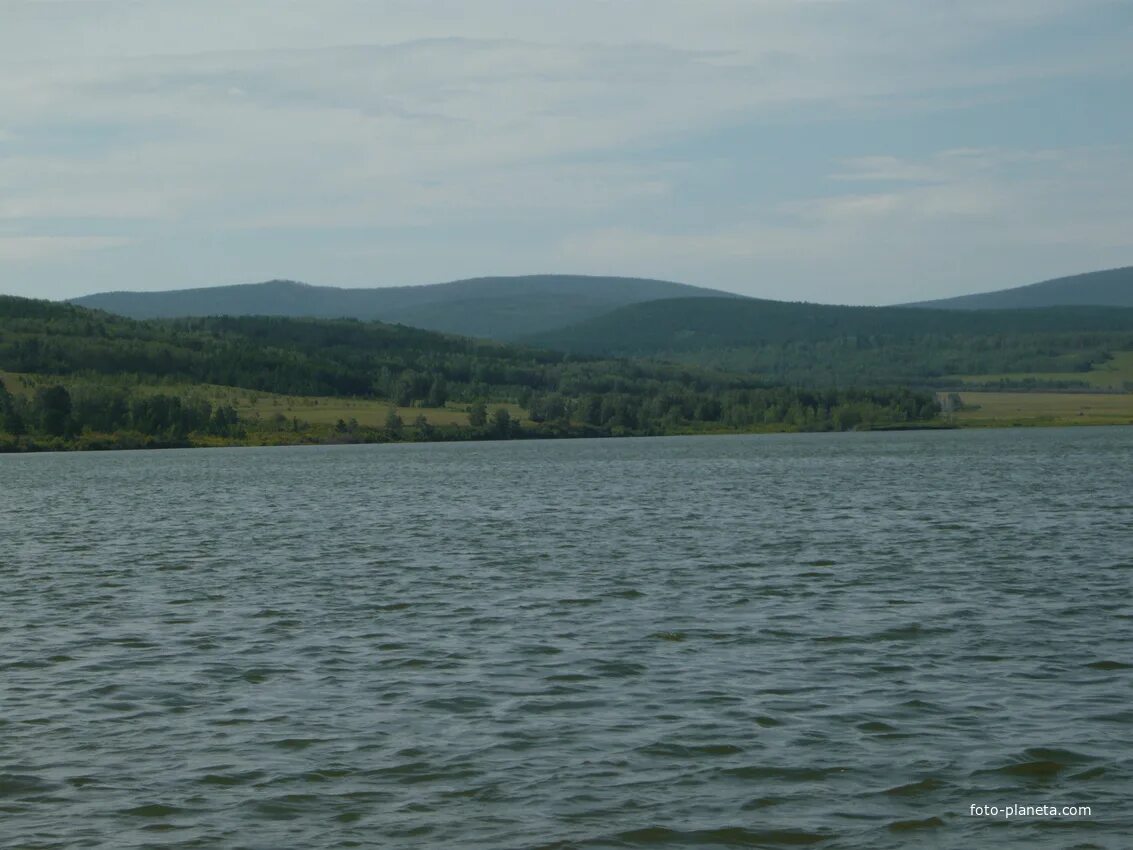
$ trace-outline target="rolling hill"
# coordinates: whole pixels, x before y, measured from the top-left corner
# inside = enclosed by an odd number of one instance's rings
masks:
[[[1091,307],[1038,308],[1031,310],[989,310],[977,312],[954,310],[924,310],[911,307],[857,307],[758,299],[678,298],[629,305],[572,326],[528,336],[523,341],[543,348],[599,355],[638,356],[729,348],[769,342],[810,342],[836,338],[903,337],[926,335],[974,335],[1094,331],[1133,331],[1133,308]]]
[[[660,358],[723,369],[755,372],[768,379],[808,385],[844,386],[895,383],[932,386],[944,375],[1026,371],[1081,372],[1108,358],[1112,351],[1133,349],[1133,308],[1079,307],[973,311],[920,309],[909,307],[853,307],[750,299],[684,298],[629,305],[569,327],[525,337],[528,345],[591,356]]]
[[[764,380],[816,387],[907,385],[926,387],[950,386],[949,376],[1034,373],[1065,375],[1084,373],[1107,362],[1113,352],[1133,350],[1133,297],[1122,307],[1121,297],[1133,295],[1132,268],[1087,274],[984,295],[893,307],[854,307],[757,299],[671,282],[630,278],[555,275],[481,278],[424,286],[365,289],[318,287],[288,281],[153,293],[108,293],[76,299],[75,303],[137,318],[221,315],[374,319],[432,331],[520,343],[536,348],[601,357],[657,358],[732,372],[754,373]],[[1105,307],[1073,302],[1046,306],[1043,301],[1069,302],[1108,301]],[[1062,377],[1049,386],[1077,387],[1078,382]],[[1015,304],[1010,308],[989,306],[997,297]],[[943,307],[967,303],[966,309]]]
[[[262,283],[155,292],[110,292],[74,298],[72,303],[138,319],[225,315],[257,315],[312,318],[350,318],[402,324],[429,330],[501,340],[508,340],[593,318],[618,307],[658,299],[706,295],[740,298],[728,293],[673,282],[635,278],[556,275],[516,277],[485,277],[431,285],[360,289],[345,289],[278,280]]]
[[[931,395],[895,388],[811,391],[767,384],[751,375],[729,374],[656,363],[591,359],[377,322],[254,316],[136,320],[66,304],[0,296],[0,452],[51,448],[137,448],[150,446],[449,439],[618,435],[761,430],[823,430],[923,424],[933,420],[940,409]],[[382,426],[371,419],[378,406],[389,414]],[[369,408],[370,422],[355,419]],[[399,409],[413,420],[401,421]]]
[[[1065,306],[1108,306],[1133,307],[1133,266],[1059,278],[1014,288],[904,305],[910,307],[956,310],[1020,309]]]

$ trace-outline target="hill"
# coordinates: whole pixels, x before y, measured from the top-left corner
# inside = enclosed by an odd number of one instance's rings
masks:
[[[1014,288],[905,305],[910,307],[957,310],[1019,309],[1064,306],[1106,306],[1133,307],[1133,266],[1059,278]]]
[[[620,306],[665,298],[700,296],[739,297],[728,293],[666,281],[632,278],[555,275],[515,277],[485,277],[431,285],[360,289],[347,289],[276,280],[262,283],[155,292],[114,292],[95,294],[73,299],[74,304],[138,319],[225,315],[249,315],[374,320],[475,337],[508,340],[589,319]]]
[[[822,430],[909,424],[934,419],[939,409],[931,396],[900,390],[809,391],[768,385],[754,377],[652,363],[579,357],[374,322],[255,317],[134,320],[72,305],[0,296],[0,371],[16,376],[14,386],[0,380],[0,449],[214,444],[218,441],[293,442],[500,438],[523,436],[590,436],[760,430]],[[232,403],[216,404],[237,389],[277,395],[271,422],[259,420],[257,404],[247,401],[254,418],[243,418]],[[353,421],[351,410],[372,410],[376,400],[391,412],[384,428]],[[320,415],[301,420],[296,412],[317,405]],[[414,411],[414,425],[406,426],[397,410]],[[326,421],[327,408],[343,412],[337,423]]]
[[[656,301],[623,307],[599,317],[566,328],[526,337],[526,343],[546,348],[595,356],[661,357],[718,368],[758,372],[764,379],[802,384],[836,386],[894,384],[936,385],[941,377],[958,373],[1061,372],[1087,371],[1114,350],[1133,348],[1133,308],[1064,307],[1027,310],[964,311],[926,310],[907,307],[853,307],[747,299],[694,298]]]

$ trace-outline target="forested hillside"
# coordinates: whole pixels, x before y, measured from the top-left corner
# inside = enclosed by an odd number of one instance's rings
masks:
[[[933,397],[904,390],[826,391],[773,386],[752,377],[662,364],[595,359],[450,336],[378,323],[257,317],[234,317],[137,321],[69,305],[0,296],[0,371],[39,377],[23,391],[10,385],[2,397],[3,429],[10,438],[41,436],[65,442],[89,433],[142,433],[172,444],[191,444],[194,436],[246,438],[248,429],[228,409],[207,404],[198,388],[217,385],[282,394],[387,400],[398,407],[436,410],[462,404],[468,411],[466,426],[437,428],[427,421],[405,430],[392,420],[382,433],[360,434],[361,438],[389,439],[428,433],[435,438],[677,433],[702,430],[831,429],[901,425],[931,420],[939,412]],[[489,405],[517,405],[525,412],[525,424],[497,414],[488,419]]]
[[[569,328],[528,337],[529,344],[586,355],[656,357],[736,371],[754,372],[768,380],[813,386],[874,386],[890,384],[936,385],[943,376],[961,373],[1044,371],[1051,372],[1085,371],[1115,350],[1133,349],[1133,309],[1082,307],[985,311],[953,311],[882,307],[849,307],[749,299],[741,301],[701,298],[656,301],[622,308]]]
[[[1059,306],[1087,306],[1092,305],[1133,307],[1133,266],[1063,277],[1014,288],[924,302],[908,305],[920,308],[959,310],[1026,309]]]

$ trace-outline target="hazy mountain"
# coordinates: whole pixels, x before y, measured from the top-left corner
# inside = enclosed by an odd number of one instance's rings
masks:
[[[430,330],[506,340],[583,321],[624,305],[659,299],[690,296],[740,297],[729,293],[665,281],[633,278],[556,275],[513,277],[485,277],[431,285],[360,289],[344,289],[285,281],[156,292],[112,292],[95,294],[73,299],[73,303],[139,319],[218,315],[260,315],[320,318],[351,318],[399,323]]]
[[[915,303],[906,306],[922,308],[969,310],[1031,308],[1078,305],[1133,307],[1133,266],[1069,276],[1018,287],[990,292]]]

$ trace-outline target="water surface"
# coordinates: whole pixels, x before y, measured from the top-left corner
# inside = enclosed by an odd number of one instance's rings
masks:
[[[770,847],[1128,847],[1133,833],[1133,652],[1133,428],[692,438],[0,456],[0,847],[430,847],[459,848]],[[971,804],[1091,805],[1086,818],[971,818]]]

